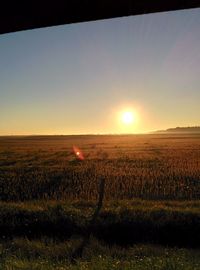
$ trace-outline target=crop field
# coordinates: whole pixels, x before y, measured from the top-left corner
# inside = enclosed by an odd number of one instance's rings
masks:
[[[106,200],[142,198],[142,199],[163,200],[196,200],[200,198],[200,135],[165,135],[93,136],[50,136],[16,137],[0,137],[0,198],[4,201],[20,201],[38,199],[51,199],[55,200],[78,199],[92,200],[97,198],[97,186],[100,178],[105,178],[106,184],[105,196]],[[82,161],[77,160],[72,148],[74,146],[79,147],[83,153],[84,157]]]
[[[188,135],[189,134],[159,135],[92,135],[62,136],[14,136],[0,137],[0,269],[103,269],[180,270],[200,270],[200,264],[200,134]],[[73,252],[81,243],[95,209],[99,194],[99,181],[105,179],[105,191],[102,209],[92,229],[91,238],[86,247],[82,256],[72,263],[71,259]],[[76,154],[72,147],[76,147]],[[79,153],[83,158],[79,159]]]

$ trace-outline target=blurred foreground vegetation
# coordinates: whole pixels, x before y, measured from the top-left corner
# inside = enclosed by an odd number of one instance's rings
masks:
[[[170,246],[189,247],[200,247],[200,201],[181,202],[177,201],[149,201],[137,199],[138,200],[128,200],[105,202],[100,214],[92,231],[93,236],[109,244],[117,244],[124,246],[144,242],[162,244]],[[20,236],[35,238],[45,236],[57,238],[64,240],[69,238],[74,235],[84,236],[86,232],[87,227],[95,208],[95,203],[91,201],[66,201],[62,202],[52,201],[31,201],[25,202],[12,203],[4,202],[0,203],[0,236],[5,239]]]
[[[89,245],[85,250],[83,258],[78,260],[72,264],[70,260],[72,252],[80,242],[80,238],[71,238],[70,240],[61,242],[48,238],[44,238],[37,240],[30,240],[26,238],[16,238],[10,241],[5,242],[1,241],[0,246],[0,269],[13,270],[23,269],[30,270],[51,270],[56,269],[62,270],[66,269],[73,270],[77,269],[106,270],[118,269],[123,270],[195,270],[200,270],[200,250],[165,248],[161,246],[149,245],[134,245],[125,249],[115,245],[109,246],[92,238]]]

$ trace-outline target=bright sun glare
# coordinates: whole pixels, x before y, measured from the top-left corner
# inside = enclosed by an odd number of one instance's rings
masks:
[[[125,111],[127,112],[123,112],[122,115],[122,122],[125,124],[129,125],[134,123],[135,119],[134,113],[130,111]]]

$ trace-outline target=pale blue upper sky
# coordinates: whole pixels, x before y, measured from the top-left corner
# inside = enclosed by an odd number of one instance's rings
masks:
[[[200,9],[186,10],[134,16],[98,21],[59,26],[0,35],[0,134],[63,134],[143,132],[177,126],[200,125]],[[132,108],[138,116],[138,122],[128,128],[118,124],[119,112]]]

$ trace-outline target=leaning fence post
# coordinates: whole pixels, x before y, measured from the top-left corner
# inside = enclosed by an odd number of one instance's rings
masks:
[[[83,254],[83,252],[85,248],[89,243],[90,237],[94,228],[94,226],[96,222],[103,204],[104,195],[105,191],[105,178],[101,178],[99,184],[99,196],[96,208],[89,223],[87,228],[86,233],[80,245],[74,252],[72,255],[71,259],[74,263],[76,260],[76,259],[81,258]]]

